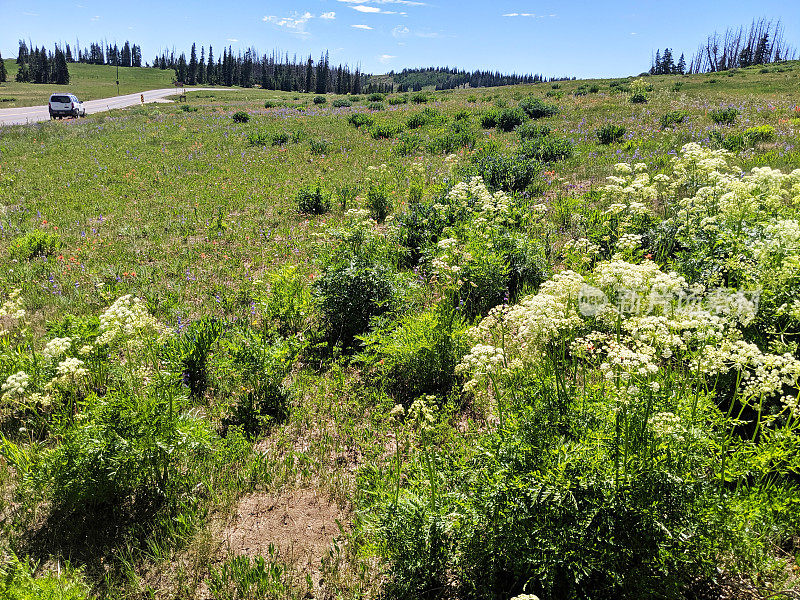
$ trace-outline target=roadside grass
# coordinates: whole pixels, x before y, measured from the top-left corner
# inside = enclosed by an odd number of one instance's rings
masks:
[[[7,73],[7,81],[0,84],[0,109],[42,105],[46,104],[52,93],[67,91],[75,94],[81,101],[92,100],[116,96],[117,92],[116,78],[118,70],[114,66],[77,63],[69,63],[70,82],[66,87],[48,84],[18,83],[14,80],[18,69],[15,59],[4,59]],[[174,71],[137,67],[119,67],[119,94],[130,94],[155,89],[173,87]]]

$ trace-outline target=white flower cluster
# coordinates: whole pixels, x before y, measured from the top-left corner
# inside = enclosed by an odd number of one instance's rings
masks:
[[[153,317],[149,314],[143,301],[131,295],[126,295],[117,299],[100,317],[100,329],[102,333],[97,340],[98,345],[109,344],[121,338],[138,338],[144,335],[166,335],[169,331]]]
[[[45,346],[42,352],[44,359],[48,361],[51,361],[65,354],[71,348],[71,338],[67,337],[60,338],[56,337],[49,341]]]
[[[625,252],[629,253],[638,250],[641,246],[642,236],[637,234],[625,233],[617,240],[616,248],[618,252]]]
[[[474,176],[467,182],[459,182],[451,189],[447,196],[452,208],[464,208],[472,201],[476,202],[479,207],[480,214],[479,219],[483,219],[483,222],[493,222],[498,223],[507,220],[510,214],[510,198],[504,191],[499,191],[492,194],[488,189],[480,176]]]
[[[29,376],[23,371],[16,372],[18,373],[10,375],[2,385],[3,398],[7,400],[12,398],[24,396],[30,381]]]
[[[24,318],[26,314],[20,289],[14,289],[9,295],[8,299],[0,306],[0,337],[9,333],[12,324]]]
[[[88,377],[89,373],[85,366],[83,361],[73,357],[69,357],[59,363],[56,369],[56,375],[47,386],[52,389],[55,386],[67,387],[74,386],[79,384]]]
[[[712,377],[736,368],[743,372],[743,396],[748,399],[780,396],[787,407],[796,409],[798,398],[783,396],[785,389],[796,389],[800,375],[800,362],[788,354],[780,355],[762,353],[757,347],[742,340],[741,326],[752,319],[755,307],[733,294],[721,309],[711,294],[698,294],[699,302],[660,301],[664,298],[674,298],[686,288],[686,281],[674,273],[664,273],[650,260],[640,264],[612,261],[599,264],[588,279],[597,287],[592,289],[612,297],[618,296],[621,290],[634,291],[649,303],[648,312],[629,312],[609,302],[596,313],[581,313],[579,300],[588,287],[586,279],[571,271],[559,273],[541,286],[539,293],[523,298],[516,306],[498,306],[469,332],[474,345],[459,367],[459,371],[473,376],[466,387],[473,390],[488,377],[534,367],[542,361],[549,344],[557,340],[568,341],[573,356],[586,360],[601,372],[605,380],[629,398],[644,389],[657,390],[659,369],[673,367],[676,359]]]

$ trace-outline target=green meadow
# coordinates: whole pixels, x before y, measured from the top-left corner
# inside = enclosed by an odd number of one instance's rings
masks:
[[[11,598],[479,598],[508,599],[789,597],[797,589],[800,516],[800,351],[800,151],[799,62],[710,74],[557,82],[532,85],[353,97],[225,88],[188,94],[187,102],[143,105],[77,120],[0,128],[0,380],[4,382],[0,404],[0,592]],[[116,94],[115,68],[76,64],[69,89],[84,101]],[[170,86],[173,71],[120,69],[121,94]],[[2,108],[45,103],[50,86],[0,83]],[[586,309],[590,293],[601,309]]]

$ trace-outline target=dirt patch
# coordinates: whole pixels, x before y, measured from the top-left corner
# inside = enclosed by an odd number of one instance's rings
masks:
[[[269,556],[270,543],[274,546],[283,560],[310,574],[316,584],[319,579],[321,559],[327,556],[332,541],[341,534],[337,520],[346,528],[347,513],[326,497],[312,490],[302,489],[279,494],[255,493],[241,499],[222,534],[222,543],[229,555]]]

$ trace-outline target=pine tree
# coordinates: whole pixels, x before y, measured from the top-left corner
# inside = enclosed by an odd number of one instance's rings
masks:
[[[70,78],[66,58],[64,52],[57,46],[56,46],[52,69],[52,74],[49,81],[50,83],[54,83],[60,85],[65,85],[69,83]]]
[[[196,51],[196,45],[197,44],[193,43],[191,49],[190,56],[190,60],[188,65],[187,78],[187,83],[190,85],[196,85],[197,79],[197,75],[198,63]]]
[[[205,54],[204,47],[201,47],[201,51],[200,60],[198,66],[197,81],[202,84],[205,83]]]
[[[213,47],[209,45],[208,64],[206,71],[206,79],[207,83],[212,85],[216,83],[214,66]]]
[[[651,73],[656,75],[660,74],[661,63],[661,59],[660,50],[661,49],[657,50],[653,66],[651,69]]]
[[[19,50],[17,59],[16,63],[21,66],[29,61],[29,50],[24,40],[19,40]]]
[[[313,61],[311,55],[309,55],[306,65],[305,84],[304,92],[311,93],[312,89],[313,81],[314,68],[313,67]]]
[[[2,56],[1,52],[0,54],[0,82],[5,82],[7,79],[7,74],[4,62]]]
[[[680,57],[676,68],[677,72],[677,73],[682,75],[685,73],[686,69],[686,63],[685,58],[683,52]]]

